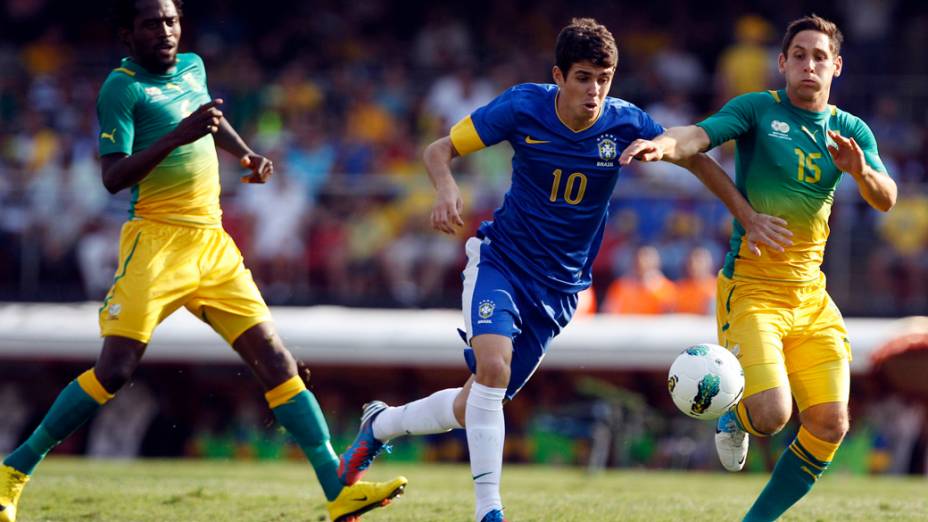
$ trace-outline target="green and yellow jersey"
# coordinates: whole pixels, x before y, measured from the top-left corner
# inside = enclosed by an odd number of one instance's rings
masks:
[[[130,155],[145,149],[175,128],[182,119],[210,100],[202,58],[192,53],[177,54],[177,65],[166,74],[152,74],[129,58],[123,58],[120,67],[113,70],[102,85],[97,102],[97,110],[101,131],[99,139],[100,155],[119,153]],[[208,134],[198,141],[176,148],[141,181],[133,186],[129,215],[131,219],[141,218],[150,220],[191,226],[208,227],[221,225],[220,190],[217,152],[212,135]]]
[[[834,144],[825,131],[835,131],[846,137],[853,137],[862,149],[867,163],[876,171],[886,172],[878,154],[876,142],[870,128],[859,118],[832,106],[821,112],[812,112],[792,106],[784,90],[744,94],[732,99],[717,113],[697,124],[707,132],[712,148],[732,139],[736,139],[736,186],[756,211],[785,219],[793,234],[792,245],[780,253],[767,249],[760,258],[751,254],[743,237],[746,231],[736,219],[722,274],[730,278],[798,283],[817,281],[829,232],[829,220],[835,189],[842,173],[834,164],[826,146]]]

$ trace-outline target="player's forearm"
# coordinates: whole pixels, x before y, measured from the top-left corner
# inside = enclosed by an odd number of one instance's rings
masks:
[[[222,118],[217,131],[214,135],[214,139],[217,146],[233,155],[239,159],[253,152],[226,119]]]
[[[109,155],[102,157],[102,179],[105,187],[112,195],[124,189],[135,185],[140,182],[162,161],[176,148],[180,145],[173,135],[169,133],[144,150],[127,156],[119,157]]]
[[[703,153],[698,153],[686,159],[675,161],[675,163],[689,170],[717,197],[722,201],[736,219],[743,223],[750,222],[756,212],[740,192],[730,178],[715,160]]]
[[[701,127],[694,125],[679,127],[674,127],[666,130],[665,133],[653,140],[662,146],[664,159],[675,162],[691,158],[709,148],[710,142],[708,135]]]
[[[858,188],[861,195],[869,205],[878,210],[885,212],[889,210],[895,205],[897,197],[897,187],[895,182],[887,175],[876,171],[869,166],[865,165],[861,173],[856,175],[852,174],[858,185]]]
[[[435,141],[428,146],[423,153],[423,160],[431,182],[436,191],[440,191],[445,188],[456,185],[450,167],[451,162],[457,154],[449,138],[445,137]]]

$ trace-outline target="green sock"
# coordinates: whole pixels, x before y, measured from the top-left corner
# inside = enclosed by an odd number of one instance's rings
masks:
[[[305,453],[312,466],[328,500],[334,500],[342,490],[343,486],[337,475],[338,459],[330,443],[330,436],[326,421],[316,398],[307,390],[303,390],[284,403],[272,409],[276,418],[291,434]]]
[[[781,455],[767,484],[743,520],[745,522],[767,522],[774,521],[810,491],[815,482],[822,474],[830,463],[816,459],[795,440]]]
[[[100,408],[100,404],[84,391],[75,379],[64,388],[40,424],[28,439],[20,446],[7,456],[2,463],[28,475],[32,474],[35,468],[47,453],[78,428],[94,414]]]

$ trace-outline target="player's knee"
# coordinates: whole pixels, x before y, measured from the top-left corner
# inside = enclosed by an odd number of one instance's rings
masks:
[[[509,366],[503,358],[491,358],[484,361],[478,361],[477,365],[476,380],[481,385],[499,388],[508,386],[511,370]]]
[[[777,410],[764,412],[752,419],[755,429],[764,434],[773,435],[779,432],[785,427],[789,420],[791,412],[785,412]]]
[[[841,442],[849,429],[849,422],[846,415],[836,414],[832,415],[828,415],[814,421],[811,426],[806,427],[815,435],[822,440],[834,443]]]
[[[122,361],[117,363],[111,362],[107,364],[95,366],[94,372],[100,383],[107,392],[114,394],[122,388],[131,378],[137,365],[132,361]]]

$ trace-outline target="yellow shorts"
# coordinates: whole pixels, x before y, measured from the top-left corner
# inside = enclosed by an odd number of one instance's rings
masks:
[[[208,324],[230,344],[242,333],[256,324],[270,320],[270,313],[249,271],[244,265],[242,256],[231,237],[221,228],[195,228],[134,219],[123,225],[120,238],[120,260],[114,282],[99,311],[101,336],[121,336],[148,343],[155,328],[165,318],[182,306]]]
[[[849,366],[851,351],[843,318],[825,288],[824,274],[816,282],[804,285],[792,285],[766,281],[761,282],[734,280],[718,274],[717,321],[719,342],[737,356],[745,372],[745,397],[773,388],[788,385],[801,411],[813,405],[831,402],[847,402],[850,388]]]

